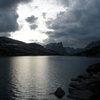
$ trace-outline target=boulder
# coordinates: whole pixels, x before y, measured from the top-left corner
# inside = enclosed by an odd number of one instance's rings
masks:
[[[95,63],[97,64],[90,65],[87,69],[86,71],[89,73],[93,72],[94,73],[100,72],[100,63]]]
[[[58,98],[62,98],[65,94],[65,91],[60,87],[58,88],[57,89],[54,93],[56,97],[57,95]]]

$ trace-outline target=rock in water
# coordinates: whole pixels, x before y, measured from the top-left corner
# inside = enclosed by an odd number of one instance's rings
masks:
[[[59,87],[60,88],[56,88],[58,89],[53,93],[59,98],[61,98],[65,95],[65,91],[63,89]]]

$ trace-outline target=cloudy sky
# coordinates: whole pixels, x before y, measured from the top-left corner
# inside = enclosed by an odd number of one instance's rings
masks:
[[[23,41],[28,42],[39,42],[45,44],[53,42],[58,42],[62,41],[64,45],[64,46],[79,47],[83,47],[85,46],[92,41],[95,41],[100,39],[100,0],[0,0],[0,36],[4,36]]]

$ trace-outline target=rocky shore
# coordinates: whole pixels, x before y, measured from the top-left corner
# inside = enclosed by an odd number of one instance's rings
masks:
[[[74,78],[72,79],[70,84],[69,85],[69,90],[68,88],[69,93],[68,97],[71,98],[78,100],[99,100],[100,98],[100,63],[96,63],[98,64],[94,64],[90,66],[86,69],[87,73],[88,74],[82,75],[77,76],[77,78]]]

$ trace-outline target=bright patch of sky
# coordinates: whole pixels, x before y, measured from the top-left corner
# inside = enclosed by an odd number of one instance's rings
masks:
[[[55,19],[58,13],[62,11],[65,11],[66,8],[62,7],[64,6],[58,5],[56,0],[34,0],[33,2],[26,4],[20,4],[18,7],[17,12],[19,16],[18,21],[18,25],[19,23],[20,27],[19,31],[17,31],[13,33],[11,33],[11,37],[15,39],[20,40],[26,42],[39,42],[43,43],[44,40],[48,38],[48,37],[45,33],[50,30],[50,28],[49,30],[46,26],[46,21],[48,21],[50,19]],[[26,20],[28,17],[32,17],[30,16],[34,16],[38,18],[34,24],[38,26],[37,27],[36,29],[30,29],[30,22],[29,24]]]

